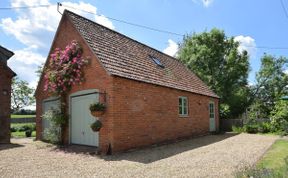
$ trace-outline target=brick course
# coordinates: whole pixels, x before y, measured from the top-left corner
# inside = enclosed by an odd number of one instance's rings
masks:
[[[90,89],[97,89],[102,93],[106,92],[106,98],[107,110],[102,118],[103,126],[99,133],[99,149],[105,153],[110,143],[113,153],[116,152],[149,145],[156,143],[174,140],[187,137],[201,135],[209,133],[209,117],[208,104],[210,100],[215,100],[216,116],[216,128],[219,129],[218,103],[218,99],[211,97],[161,86],[115,76],[108,73],[102,65],[97,57],[93,53],[91,49],[79,34],[67,17],[63,16],[59,26],[51,48],[52,50],[57,47],[63,48],[73,40],[77,40],[82,46],[84,51],[83,56],[90,56],[90,65],[85,68],[85,81],[82,85],[74,86],[71,91],[67,93],[67,97],[71,94],[78,91]],[[44,80],[41,77],[36,92],[36,121],[37,139],[41,139],[42,131],[42,120],[40,116],[42,115],[42,101],[50,96],[48,93],[43,91]],[[181,118],[178,114],[178,96],[184,96],[188,97],[189,103],[189,116]],[[65,143],[69,145],[69,127],[65,131]],[[66,110],[69,111],[69,103]]]
[[[14,75],[12,71],[7,67],[7,62],[5,61],[0,60],[0,143],[10,143],[10,118],[11,108],[10,110],[11,102],[11,85],[12,79]],[[4,90],[7,91],[7,95],[4,95],[3,92]]]

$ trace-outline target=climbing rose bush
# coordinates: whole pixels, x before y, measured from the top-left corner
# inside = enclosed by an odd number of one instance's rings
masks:
[[[83,58],[82,55],[83,51],[81,47],[77,41],[73,40],[71,43],[66,46],[64,50],[59,49],[61,48],[56,48],[53,54],[50,55],[49,66],[46,70],[46,75],[44,76],[45,80],[44,90],[49,91],[53,93],[60,94],[68,90],[70,90],[73,85],[80,84],[84,81],[82,67],[88,64],[88,58]]]

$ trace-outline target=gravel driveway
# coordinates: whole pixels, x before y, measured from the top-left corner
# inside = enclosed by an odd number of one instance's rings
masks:
[[[221,135],[211,135],[187,140],[173,144],[150,148],[109,156],[103,156],[91,155],[71,149],[67,150],[60,149],[45,143],[38,141],[34,142],[30,139],[13,139],[11,145],[0,145],[0,177],[96,177],[176,177],[233,177],[233,172],[246,166],[252,165],[258,160],[278,137],[274,136],[268,136],[245,134],[233,135],[235,134],[225,134]]]

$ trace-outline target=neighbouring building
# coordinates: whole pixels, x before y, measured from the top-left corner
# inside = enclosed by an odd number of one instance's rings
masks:
[[[176,59],[124,35],[96,23],[69,11],[65,10],[59,25],[51,47],[50,53],[57,47],[63,48],[73,40],[77,40],[83,48],[83,56],[90,56],[90,65],[85,68],[85,82],[72,88],[67,95],[69,117],[69,126],[65,131],[65,143],[95,146],[104,153],[110,148],[112,153],[163,142],[171,141],[188,137],[203,135],[218,131],[219,125],[218,103],[220,98],[212,91],[199,78],[177,59]],[[48,125],[40,116],[50,108],[56,108],[60,100],[56,97],[50,96],[48,92],[44,91],[44,72],[36,90],[36,121],[37,139],[42,139],[43,131]],[[107,109],[103,118],[103,128],[98,132],[93,132],[88,125],[95,120],[89,112],[89,104],[99,100],[106,103]]]
[[[7,66],[7,62],[9,59],[11,57],[15,54],[2,46],[0,46],[0,143],[10,143],[10,128],[11,100],[11,88],[12,78],[17,75]]]

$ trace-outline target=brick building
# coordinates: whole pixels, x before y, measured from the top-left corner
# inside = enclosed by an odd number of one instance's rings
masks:
[[[219,97],[204,84],[199,78],[176,59],[137,41],[80,16],[69,11],[65,10],[59,25],[51,47],[51,52],[57,47],[63,48],[73,40],[77,40],[83,48],[83,56],[90,56],[90,64],[85,69],[85,82],[80,85],[74,86],[67,95],[69,120],[69,125],[65,132],[65,143],[95,146],[104,153],[110,148],[112,152],[116,152],[163,142],[176,140],[182,138],[207,134],[218,130],[219,125],[218,106]],[[43,90],[44,86],[43,73],[36,91],[37,112],[36,121],[37,139],[42,139],[44,127],[48,127],[47,122],[41,119],[41,115],[50,108],[58,108],[59,98],[51,96]],[[95,119],[90,115],[89,104],[99,100],[107,105],[107,109],[102,119],[104,127],[98,132],[92,132],[89,126]]]
[[[7,63],[8,59],[14,55],[14,53],[1,46],[0,47],[0,143],[10,143],[10,115],[11,109],[10,111],[11,103],[11,86],[12,78],[16,75],[7,65]]]

